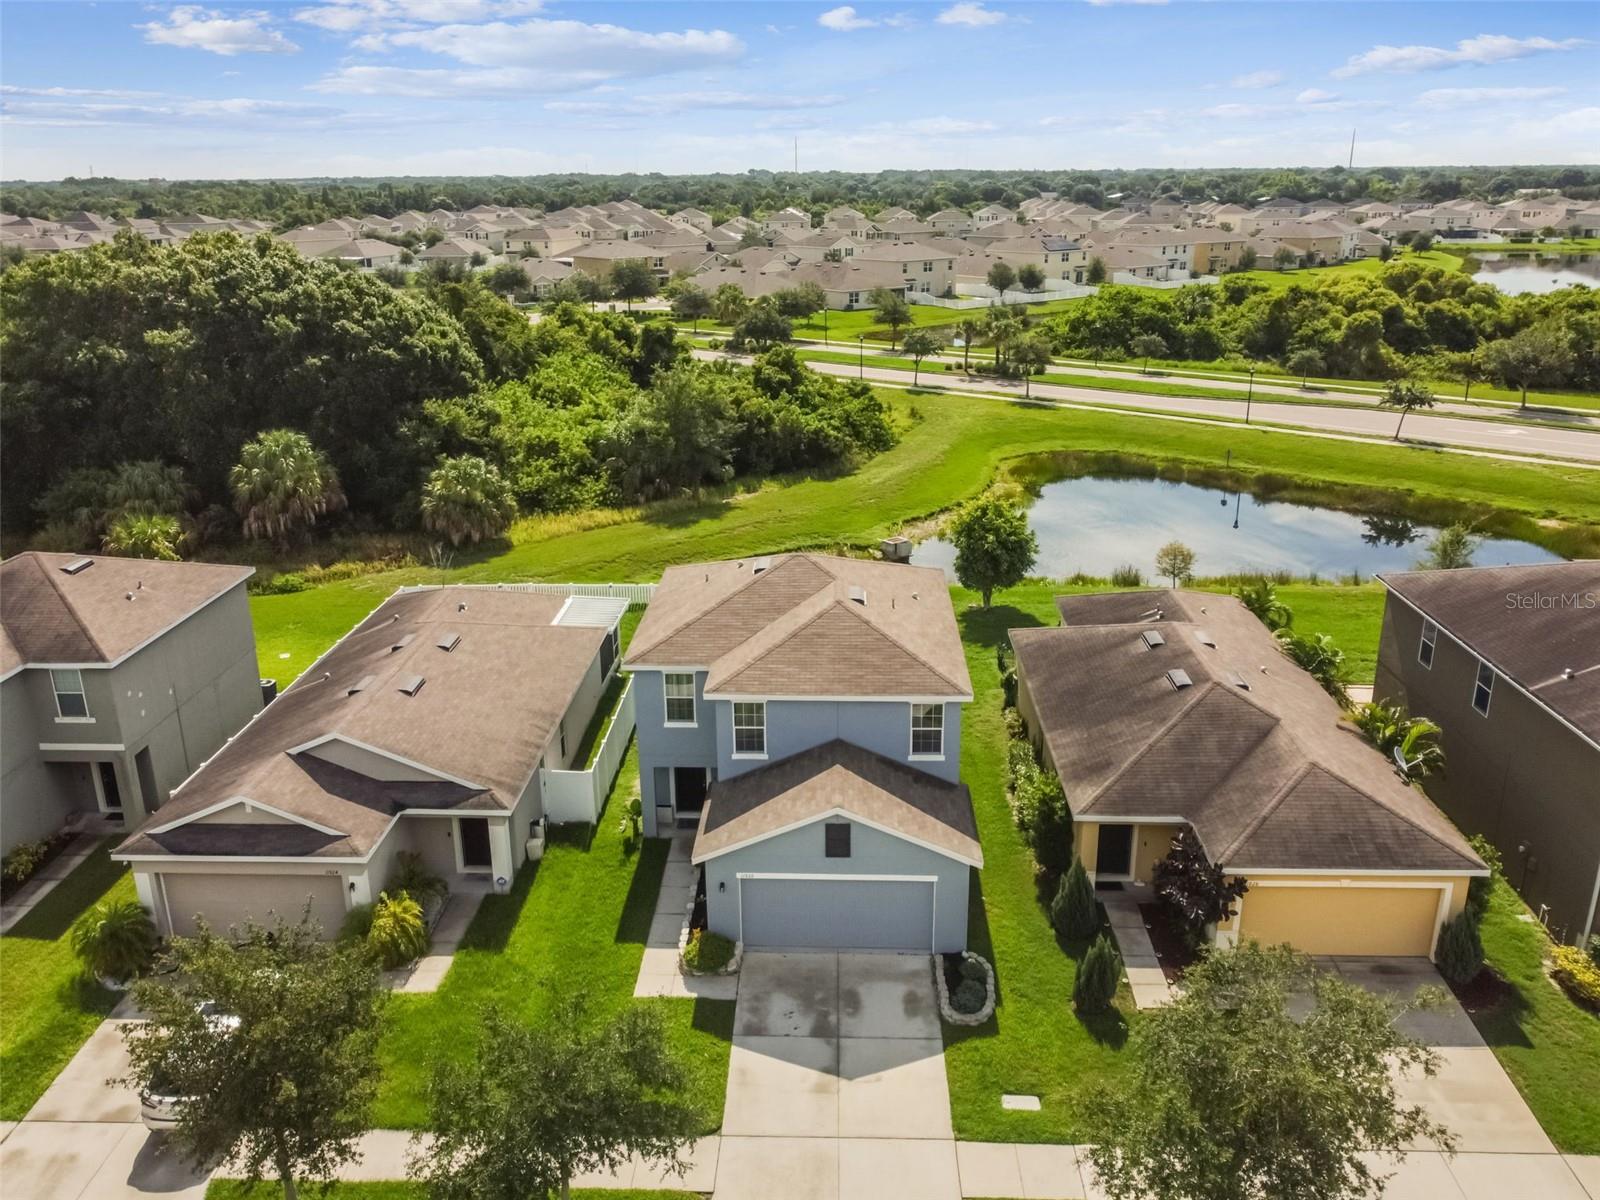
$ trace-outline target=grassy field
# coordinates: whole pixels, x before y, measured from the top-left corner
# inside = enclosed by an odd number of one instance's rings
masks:
[[[1550,945],[1542,926],[1525,918],[1528,910],[1508,885],[1497,880],[1480,932],[1488,963],[1510,984],[1509,994],[1489,1010],[1472,1015],[1475,1024],[1527,1101],[1537,1120],[1559,1149],[1568,1154],[1600,1154],[1600,1019],[1576,1006],[1545,974],[1544,964]]]
[[[526,579],[569,580],[648,580],[670,563],[804,547],[863,546],[981,491],[1006,459],[1051,449],[1124,452],[1160,460],[1220,467],[1228,457],[1237,471],[1411,492],[1418,497],[1451,500],[1467,497],[1539,520],[1600,523],[1600,498],[1590,472],[1571,467],[1497,462],[1416,447],[1335,442],[1260,429],[1192,425],[1134,415],[1040,408],[1010,403],[885,389],[884,393],[903,415],[913,406],[919,413],[895,448],[844,474],[772,480],[759,487],[664,504],[521,521],[507,539],[460,558],[448,578],[468,582]],[[262,674],[287,682],[400,584],[444,579],[430,567],[370,575],[288,595],[251,597]]]
[[[103,899],[119,901],[134,899],[133,880],[126,868],[110,861],[109,852],[114,839],[108,839],[0,939],[0,1116],[0,1120],[20,1121],[120,998],[85,975],[68,941],[71,926],[80,914]]]
[[[1299,283],[1352,276],[1377,276],[1388,264],[1375,257],[1323,267],[1294,268],[1284,271],[1264,269],[1232,273],[1227,278],[1234,279],[1242,278],[1275,289],[1286,289]],[[1456,255],[1432,249],[1424,252],[1406,251],[1390,261],[1414,263],[1447,271],[1456,271],[1462,269],[1462,259]]]

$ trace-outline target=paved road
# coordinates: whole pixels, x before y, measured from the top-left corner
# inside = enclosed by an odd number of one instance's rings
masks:
[[[1403,432],[1408,443],[1442,445],[1513,457],[1544,456],[1586,465],[1600,465],[1600,434],[1565,425],[1553,428],[1414,412],[1405,419]],[[1032,401],[1110,409],[1127,408],[1199,418],[1239,420],[1244,406],[1237,400],[1176,397],[1152,393],[1112,392],[1088,387],[1035,383],[1031,387]],[[1293,426],[1332,434],[1378,440],[1391,438],[1396,426],[1396,414],[1387,411],[1266,401],[1252,404],[1251,422],[1275,426]],[[845,377],[860,376],[875,382],[904,386],[911,384],[912,371],[886,367],[814,362],[806,364],[820,373]],[[986,380],[972,386],[942,379],[936,381],[950,390],[1022,399],[1022,383]],[[696,350],[697,358],[725,357],[718,351]]]

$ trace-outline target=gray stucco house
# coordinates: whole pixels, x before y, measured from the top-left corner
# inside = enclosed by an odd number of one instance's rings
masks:
[[[245,586],[251,567],[28,552],[0,563],[0,757],[0,849],[44,837],[82,813],[138,825],[262,706],[256,652]]]
[[[961,715],[973,692],[945,580],[937,570],[811,553],[675,566],[666,572],[625,656],[634,687],[644,823],[650,837],[694,829],[692,860],[703,872],[709,929],[752,947],[872,949],[949,952],[965,948],[969,875],[983,863],[969,796],[959,779]]]
[[[307,906],[328,937],[337,933],[349,908],[375,900],[387,886],[400,851],[414,851],[455,890],[506,891],[546,816],[547,776],[572,767],[616,663],[624,601],[590,600],[496,588],[428,587],[398,591],[318,660],[176,791],[167,805],[118,846],[112,857],[131,866],[139,896],[163,932],[190,934],[199,915],[218,930],[252,919],[296,919]]]

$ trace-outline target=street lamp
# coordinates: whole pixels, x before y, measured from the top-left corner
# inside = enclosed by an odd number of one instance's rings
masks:
[[[1251,404],[1253,397],[1253,382],[1255,369],[1252,365],[1249,372],[1249,384],[1247,392],[1247,404],[1245,418],[1245,423],[1248,424],[1250,420],[1250,414]]]
[[[864,335],[858,335],[858,377],[864,379]]]
[[[829,343],[829,324],[828,309],[825,302],[823,309],[824,337],[824,343],[826,347]]]

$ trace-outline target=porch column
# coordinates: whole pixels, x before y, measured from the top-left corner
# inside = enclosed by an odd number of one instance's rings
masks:
[[[496,891],[503,892],[508,890],[514,873],[511,837],[511,821],[507,818],[491,819],[487,822],[491,854],[491,871]]]

